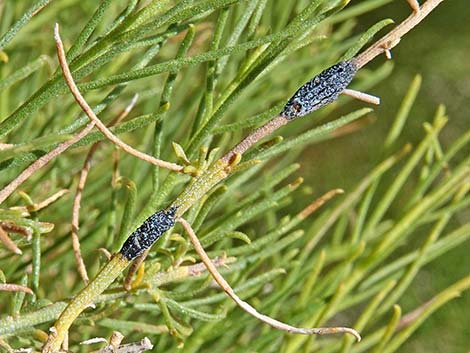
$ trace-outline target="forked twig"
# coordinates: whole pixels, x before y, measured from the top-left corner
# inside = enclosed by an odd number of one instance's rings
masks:
[[[358,55],[354,60],[358,70],[361,68],[377,56],[385,52],[389,51],[398,44],[401,38],[423,20],[436,7],[444,0],[428,0],[420,7],[416,7],[416,0],[407,0],[413,9],[413,13],[396,27],[376,42],[366,50]]]
[[[108,129],[95,114],[78,89],[75,83],[67,63],[64,48],[59,33],[59,25],[56,23],[54,30],[54,34],[59,62],[65,81],[76,101],[88,117],[92,120],[103,135],[126,152],[138,158],[157,166],[178,172],[182,172],[184,168],[183,166],[161,160],[135,149],[121,140]]]
[[[24,212],[24,215],[27,216],[29,215],[31,211],[37,212],[47,207],[56,201],[69,192],[69,190],[67,189],[63,189],[58,191],[44,200],[34,204],[25,206],[19,206],[11,207],[10,209],[14,210],[18,210]]]
[[[89,151],[87,155],[83,166],[80,173],[80,176],[75,195],[73,202],[72,211],[71,232],[72,244],[75,260],[77,265],[77,269],[84,283],[86,284],[89,282],[89,278],[87,272],[83,259],[81,255],[80,247],[80,243],[78,234],[79,226],[79,211],[81,202],[82,192],[84,188],[86,182],[87,176],[91,166],[90,160],[94,152],[97,148],[99,144],[94,144]]]
[[[272,318],[263,314],[259,313],[256,309],[246,302],[240,299],[227,282],[218,271],[206,253],[191,226],[185,219],[179,218],[177,221],[181,223],[186,231],[196,251],[205,265],[207,269],[214,279],[227,294],[231,298],[245,311],[261,321],[277,329],[291,333],[309,335],[323,335],[339,333],[347,333],[353,335],[359,342],[362,338],[357,331],[351,328],[343,327],[308,328],[300,328],[289,325]]]
[[[60,144],[55,148],[46,154],[35,161],[0,191],[0,204],[4,202],[15,190],[33,174],[38,170],[50,162],[54,158],[62,153],[75,143],[79,141],[84,137],[92,130],[95,125],[95,122],[90,122],[78,133],[71,138],[71,139]]]

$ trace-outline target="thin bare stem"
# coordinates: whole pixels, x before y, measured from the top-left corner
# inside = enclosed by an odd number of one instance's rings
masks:
[[[19,249],[15,242],[11,239],[6,231],[0,225],[0,242],[3,243],[5,247],[14,253],[18,255],[21,255],[22,253],[21,249]]]
[[[33,291],[29,288],[28,287],[16,284],[2,283],[0,283],[0,291],[22,292],[34,295]]]
[[[74,81],[67,62],[62,42],[59,33],[59,27],[56,23],[54,30],[54,34],[59,62],[67,85],[75,99],[87,116],[92,120],[103,135],[126,152],[136,157],[154,165],[174,171],[180,172],[183,171],[183,166],[161,160],[135,149],[121,140],[110,131],[98,118],[79,91]]]
[[[355,99],[363,101],[370,104],[379,105],[380,103],[380,98],[375,96],[358,91],[350,89],[344,89],[341,93],[347,95]]]
[[[123,120],[131,111],[137,102],[139,95],[137,94],[135,94],[128,105],[126,106],[124,110],[113,119],[109,124],[109,126],[113,126],[117,124]]]
[[[81,199],[83,190],[85,186],[89,171],[91,167],[91,159],[101,143],[99,142],[95,142],[90,149],[85,159],[84,165],[81,170],[78,184],[73,203],[71,229],[72,245],[77,266],[77,270],[86,286],[88,284],[89,280],[85,264],[81,255],[80,244],[78,232],[79,228],[79,220]],[[138,96],[136,93],[131,101],[122,112],[115,117],[109,124],[109,126],[113,126],[123,120],[129,113],[135,105],[137,101]]]
[[[420,6],[417,0],[407,0],[408,3],[413,10],[415,12],[419,12],[420,10]]]
[[[61,352],[68,352],[69,350],[69,336],[68,331],[65,335],[64,340],[62,343],[61,348]]]
[[[306,207],[299,213],[299,218],[304,219],[308,217],[325,203],[335,196],[339,194],[343,194],[345,190],[341,189],[334,189],[329,191],[317,199]]]
[[[67,189],[62,189],[57,192],[44,200],[32,206],[34,211],[38,211],[49,206],[49,205],[53,203],[69,192],[69,190]]]
[[[182,224],[202,261],[214,279],[227,294],[231,298],[245,311],[261,321],[277,329],[291,333],[309,335],[323,335],[339,333],[348,333],[354,336],[359,342],[362,338],[357,331],[351,328],[343,327],[308,328],[300,328],[289,325],[267,316],[256,311],[256,309],[246,302],[240,299],[227,282],[217,270],[203,248],[191,226],[187,221],[180,217],[178,221]]]
[[[175,281],[183,280],[189,277],[197,277],[204,273],[207,269],[204,263],[200,262],[192,265],[175,267],[171,268],[170,271],[161,271],[156,274],[152,281],[152,285],[158,286]],[[212,263],[217,267],[227,267],[227,265],[236,261],[235,257],[220,256],[212,259]]]
[[[89,151],[86,158],[83,166],[80,173],[80,176],[75,195],[73,202],[72,212],[71,231],[72,245],[74,253],[75,260],[77,265],[77,269],[84,283],[88,285],[89,279],[85,265],[83,259],[81,255],[80,247],[80,243],[78,234],[79,226],[79,211],[81,202],[82,192],[84,188],[86,182],[87,176],[91,166],[91,158],[94,152],[97,148],[99,144],[94,144]]]
[[[38,170],[50,162],[54,158],[62,153],[75,143],[79,141],[84,137],[92,130],[95,125],[95,122],[90,122],[78,133],[71,138],[71,139],[60,144],[55,148],[46,154],[35,161],[12,181],[0,191],[0,204],[4,202],[15,190],[33,174]]]
[[[260,140],[265,137],[269,135],[276,130],[288,123],[290,121],[285,117],[280,115],[271,119],[267,123],[256,129],[247,136],[236,145],[224,155],[221,159],[227,163],[237,154],[241,155],[245,152],[252,146]]]
[[[415,3],[411,0],[407,2],[414,8],[414,12],[396,27],[362,53],[360,54],[354,59],[357,69],[361,68],[377,56],[392,48],[397,45],[401,38],[423,20],[435,8],[444,0],[427,0],[417,12],[411,3]]]

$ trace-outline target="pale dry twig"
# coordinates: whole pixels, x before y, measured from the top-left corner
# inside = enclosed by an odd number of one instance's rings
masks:
[[[354,60],[357,70],[361,68],[377,56],[385,52],[389,51],[398,44],[401,38],[402,37],[417,25],[435,8],[444,0],[427,0],[422,6],[416,10],[416,1],[408,0],[408,2],[412,7],[414,11],[410,16],[403,21],[396,27],[376,42],[366,50],[358,55]]]
[[[362,338],[357,331],[351,328],[345,327],[308,328],[300,328],[289,325],[272,318],[263,314],[259,313],[256,309],[246,302],[240,299],[227,282],[218,271],[206,253],[189,223],[184,218],[179,218],[178,221],[182,224],[188,235],[196,251],[205,265],[207,269],[214,279],[227,294],[231,298],[245,311],[261,321],[277,329],[291,333],[310,335],[323,335],[339,333],[347,333],[353,335],[359,342]]]
[[[28,287],[16,284],[2,283],[0,283],[0,291],[22,292],[32,295],[34,295],[33,291],[29,288]]]
[[[54,30],[54,36],[56,43],[57,52],[60,64],[66,83],[75,99],[87,116],[95,123],[97,127],[103,134],[107,138],[126,152],[138,158],[157,166],[178,172],[183,172],[183,166],[161,160],[135,149],[131,146],[122,141],[107,128],[95,114],[78,89],[75,83],[67,63],[64,48],[59,33],[59,27],[56,23]]]
[[[15,190],[33,174],[38,170],[43,167],[50,162],[54,158],[62,153],[75,143],[79,141],[89,133],[93,128],[95,124],[94,122],[90,122],[79,132],[71,138],[71,139],[60,144],[55,148],[46,154],[35,161],[0,191],[0,204],[4,202]]]
[[[99,142],[95,142],[90,149],[85,159],[85,161],[81,170],[78,184],[73,202],[72,213],[71,231],[72,243],[77,269],[84,283],[87,284],[89,280],[85,264],[81,255],[80,244],[78,232],[79,228],[79,220],[81,199],[83,190],[85,186],[89,171],[91,167],[91,160],[101,143]],[[113,126],[123,120],[129,113],[137,101],[138,95],[136,94],[132,99],[129,105],[114,119],[110,122],[109,126]]]
[[[22,253],[21,249],[19,249],[15,242],[9,237],[8,233],[4,230],[2,226],[0,226],[0,242],[4,244],[5,247],[14,253],[18,255],[21,255]]]

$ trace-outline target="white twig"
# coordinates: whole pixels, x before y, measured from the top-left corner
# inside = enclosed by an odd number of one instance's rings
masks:
[[[246,312],[263,322],[277,329],[291,333],[309,335],[323,335],[339,333],[348,333],[354,336],[359,342],[362,338],[357,331],[351,328],[345,327],[308,328],[298,328],[279,321],[256,311],[256,309],[246,302],[240,299],[228,283],[222,276],[206,253],[191,226],[185,219],[179,217],[178,221],[182,224],[188,235],[197,253],[214,279],[225,292]]]
[[[343,89],[342,93],[351,97],[371,104],[378,105],[380,104],[380,98],[375,96],[371,95],[358,91],[350,89]]]

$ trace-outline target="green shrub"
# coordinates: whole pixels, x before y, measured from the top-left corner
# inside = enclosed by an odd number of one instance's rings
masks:
[[[403,315],[398,304],[421,268],[470,238],[470,224],[455,222],[455,217],[468,209],[470,131],[465,132],[444,149],[438,136],[448,121],[443,106],[423,125],[421,142],[415,146],[402,144],[400,138],[421,83],[419,75],[411,83],[389,131],[372,153],[376,167],[358,179],[338,163],[338,176],[323,170],[314,170],[341,186],[339,174],[350,176],[355,186],[310,214],[308,206],[328,190],[303,180],[304,166],[316,165],[306,152],[321,151],[324,140],[340,138],[359,129],[366,131],[373,111],[368,106],[352,111],[349,97],[342,96],[338,101],[283,128],[280,133],[247,152],[237,172],[194,203],[186,215],[211,257],[228,266],[220,269],[239,295],[263,313],[300,327],[331,325],[352,326],[363,334],[363,342],[354,343],[352,337],[318,337],[291,335],[269,328],[244,312],[214,286],[179,225],[156,244],[136,274],[130,291],[123,290],[124,275],[96,300],[96,309],[83,312],[70,331],[70,351],[91,350],[77,343],[95,337],[109,337],[112,331],[121,331],[129,343],[147,336],[159,351],[218,352],[395,352],[429,315],[470,286],[468,275],[439,293],[427,293],[429,301]],[[299,85],[344,56],[349,57],[389,21],[381,21],[364,35],[353,35],[356,17],[386,4],[390,0],[370,0],[345,6],[347,1],[186,0],[180,1],[75,1],[52,2],[41,0],[27,10],[23,2],[2,2],[0,32],[0,135],[4,144],[0,150],[0,185],[7,185],[26,167],[64,141],[68,141],[89,123],[69,92],[56,63],[52,31],[54,22],[59,21],[74,79],[102,121],[109,124],[119,115],[129,114],[111,129],[133,147],[162,159],[189,165],[197,175],[250,131],[275,116]],[[79,235],[83,259],[91,278],[107,262],[106,253],[118,251],[125,237],[153,212],[167,206],[188,183],[192,177],[157,168],[115,148],[100,132],[93,131],[30,177],[1,205],[0,226],[16,245],[0,247],[0,281],[29,287],[34,295],[18,291],[1,293],[0,342],[3,349],[30,347],[39,351],[49,327],[83,284],[77,270],[70,233],[73,200],[85,158],[94,142],[101,141],[91,159],[91,166],[81,199]],[[386,62],[373,69],[362,69],[351,87],[366,91],[391,73],[391,64]],[[138,93],[137,102],[129,113],[124,110]]]

